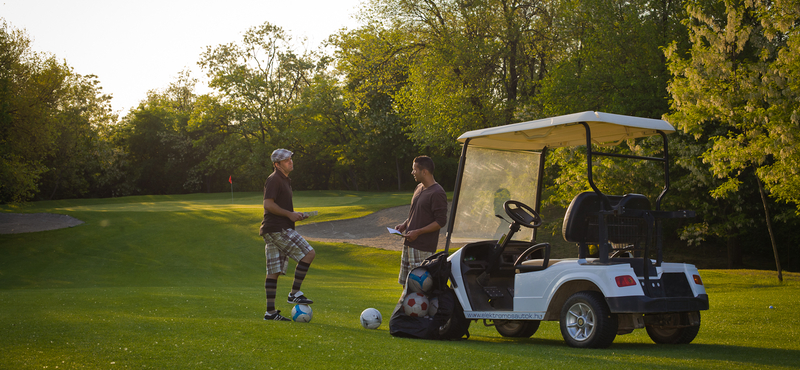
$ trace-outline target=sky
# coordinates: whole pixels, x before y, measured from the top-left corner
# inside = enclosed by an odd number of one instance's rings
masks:
[[[0,15],[11,28],[25,31],[32,42],[31,49],[52,54],[59,60],[64,60],[80,75],[97,75],[104,93],[113,95],[112,104],[113,110],[122,116],[146,97],[147,91],[164,89],[175,80],[181,70],[190,70],[193,77],[201,80],[197,93],[209,92],[204,82],[205,78],[197,63],[206,47],[241,41],[243,33],[250,28],[267,22],[282,27],[298,45],[297,50],[314,50],[330,35],[342,28],[353,29],[359,25],[354,17],[363,0],[260,0],[229,0],[223,1],[189,0],[0,0]],[[304,37],[307,41],[303,47],[300,42]]]

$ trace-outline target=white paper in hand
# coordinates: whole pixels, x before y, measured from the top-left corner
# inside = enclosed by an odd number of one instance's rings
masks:
[[[395,234],[399,236],[404,236],[401,232],[395,229],[388,227],[387,226],[387,230],[388,230],[390,234]]]

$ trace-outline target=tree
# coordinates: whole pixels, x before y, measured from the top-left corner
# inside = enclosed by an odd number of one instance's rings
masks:
[[[390,66],[397,62],[402,68],[391,68],[383,70],[392,73],[398,70],[407,73],[398,89],[391,92],[396,108],[409,123],[408,134],[417,145],[437,150],[441,154],[451,155],[458,149],[454,138],[468,130],[512,123],[521,109],[536,93],[538,82],[545,73],[551,47],[550,34],[546,31],[551,25],[553,16],[547,2],[523,0],[456,1],[447,0],[374,0],[364,16],[376,40],[384,41],[366,52],[379,51],[377,60]]]
[[[136,194],[175,194],[198,190],[198,180],[192,177],[194,168],[202,159],[194,150],[188,130],[189,122],[194,106],[195,99],[194,90],[195,81],[186,72],[182,72],[176,81],[163,91],[150,90],[146,99],[122,119],[115,131],[116,145],[124,149],[125,168],[127,187],[118,191]]]
[[[30,39],[21,31],[12,29],[3,19],[0,31],[0,159],[0,202],[15,202],[24,201],[32,197],[38,189],[38,179],[48,169],[43,162],[47,155],[52,152],[52,144],[57,133],[49,115],[55,103],[58,92],[62,89],[66,71],[53,57],[35,53],[30,48]]]
[[[332,41],[337,47],[335,54],[336,70],[344,84],[341,93],[344,100],[343,104],[353,110],[361,126],[363,141],[358,145],[366,155],[361,160],[361,167],[366,171],[364,179],[368,187],[403,189],[405,183],[410,180],[405,166],[415,156],[414,144],[407,136],[406,122],[396,109],[394,97],[407,82],[409,59],[414,49],[401,50],[396,47],[404,42],[403,33],[393,29],[384,29],[374,24],[368,24],[361,28],[347,32],[341,32],[333,37]]]
[[[198,97],[188,123],[187,133],[192,141],[192,145],[201,161],[191,171],[188,181],[201,185],[206,192],[221,191],[228,185],[227,180],[237,173],[236,182],[238,188],[239,176],[247,171],[246,164],[249,157],[249,152],[245,150],[244,138],[236,132],[233,116],[233,108],[229,104],[223,103],[219,97],[206,94]]]
[[[667,49],[670,70],[674,77],[669,86],[674,112],[666,117],[685,132],[695,137],[704,147],[700,157],[714,175],[725,180],[711,187],[711,195],[737,205],[745,194],[757,194],[761,181],[774,197],[800,205],[795,189],[800,179],[797,175],[798,155],[796,144],[799,133],[796,115],[798,103],[796,88],[797,71],[796,1],[757,2],[725,0],[717,2],[687,1],[687,10],[690,16],[686,22],[692,43],[691,51],[685,57],[674,45]],[[728,222],[723,232],[730,239],[739,237],[741,224]],[[768,202],[763,198],[763,209],[768,213]],[[737,251],[729,249],[729,256],[741,255]],[[737,243],[728,243],[735,248]]]
[[[99,154],[107,149],[107,144],[99,134],[115,117],[110,112],[110,96],[103,94],[95,76],[82,76],[75,73],[66,63],[58,62],[54,56],[30,50],[30,41],[24,32],[13,29],[3,21],[0,30],[0,202],[20,202],[29,200],[36,196],[48,199],[63,197],[84,197],[103,186],[105,179],[103,159]]]
[[[351,190],[359,190],[358,172],[363,168],[362,164],[368,153],[365,152],[364,140],[365,134],[353,111],[345,105],[341,89],[336,80],[322,74],[317,74],[302,95],[299,103],[292,112],[298,125],[304,147],[310,153],[302,164],[312,166],[312,170],[304,172],[305,183],[312,188],[327,188],[332,185],[342,184]]]
[[[553,55],[548,72],[543,78],[540,91],[527,113],[527,118],[540,118],[591,110],[659,119],[669,109],[666,85],[670,77],[662,49],[675,39],[676,47],[687,44],[685,29],[680,23],[684,12],[677,2],[640,0],[632,1],[590,1],[562,1],[557,6],[553,32],[558,35],[558,44],[563,52]],[[603,191],[615,194],[631,192],[641,193],[655,200],[665,184],[663,178],[663,170],[652,162],[622,161],[607,157],[599,157],[593,165],[596,182]],[[545,203],[566,207],[576,194],[590,189],[586,178],[585,147],[556,149],[548,152],[546,173],[557,174],[548,184]],[[603,147],[601,151],[650,156],[663,156],[660,138],[627,141],[618,146]],[[667,200],[678,198],[674,188]],[[673,158],[682,152],[672,150]],[[673,172],[673,181],[680,176]],[[638,176],[629,176],[634,171]]]
[[[679,2],[642,0],[628,1],[601,1],[567,1],[561,4],[556,32],[560,34],[563,47],[568,51],[551,64],[550,72],[544,79],[542,92],[536,99],[541,108],[541,116],[550,116],[592,110],[659,119],[669,109],[666,85],[670,77],[662,49],[672,42],[678,47],[688,47],[685,29],[680,23],[684,12]]]
[[[311,153],[302,164],[302,168],[311,167],[298,180],[318,188],[346,188],[350,190],[374,190],[389,189],[394,187],[401,188],[400,175],[395,171],[399,161],[411,146],[411,142],[405,137],[396,117],[386,102],[373,99],[359,111],[353,108],[354,104],[349,103],[344,88],[334,76],[320,73],[312,81],[303,93],[301,101],[293,112],[299,125],[299,132],[305,148]],[[374,96],[386,98],[385,94]],[[404,165],[403,172],[407,171]]]
[[[98,80],[93,75],[83,76],[71,72],[65,79],[65,85],[56,107],[51,114],[58,133],[53,143],[53,152],[45,158],[44,163],[49,170],[41,175],[39,186],[39,198],[52,199],[76,198],[108,194],[107,188],[113,176],[109,161],[103,157],[112,149],[111,144],[103,134],[110,123],[117,121],[110,105],[111,96],[103,94]]]
[[[221,103],[230,108],[232,127],[243,140],[236,140],[239,152],[247,151],[246,162],[238,166],[246,173],[237,173],[249,187],[255,187],[263,183],[264,173],[270,172],[269,153],[277,147],[288,147],[294,149],[296,161],[306,155],[294,127],[294,118],[290,112],[298,102],[303,89],[308,86],[312,77],[316,72],[325,68],[327,61],[324,57],[315,61],[313,54],[297,55],[290,43],[291,38],[279,27],[265,23],[245,32],[242,42],[208,47],[198,63],[211,80],[209,86],[218,90]]]
[[[794,203],[800,213],[800,151],[797,147],[800,137],[800,36],[797,32],[800,16],[797,12],[799,1],[757,1],[750,7],[741,5],[735,10],[730,9],[736,4],[726,3],[726,8],[738,17],[729,17],[728,27],[735,26],[734,30],[724,29],[717,35],[702,34],[712,49],[724,49],[734,62],[725,64],[719,72],[724,85],[709,86],[709,90],[714,89],[726,95],[724,100],[707,109],[705,119],[720,120],[731,129],[726,134],[713,138],[713,146],[704,156],[716,174],[728,180],[716,190],[719,194],[736,190],[741,182],[737,174],[751,167],[755,167],[758,178],[773,197],[785,202]],[[736,54],[750,50],[754,54],[745,60],[738,60]],[[732,23],[739,19],[743,22],[740,26]],[[735,33],[737,38],[730,40],[730,33]],[[720,40],[725,30],[725,42]],[[754,14],[748,18],[747,13]]]

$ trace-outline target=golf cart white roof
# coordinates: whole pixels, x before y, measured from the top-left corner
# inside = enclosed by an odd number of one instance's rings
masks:
[[[674,126],[663,120],[643,118],[591,111],[579,113],[471,131],[462,134],[457,141],[464,143],[467,139],[471,139],[468,145],[489,148],[511,150],[541,150],[545,148],[586,145],[586,134],[585,127],[579,123],[585,122],[590,126],[592,141],[597,144],[618,143],[627,139],[656,135],[658,130],[668,134],[675,131]]]

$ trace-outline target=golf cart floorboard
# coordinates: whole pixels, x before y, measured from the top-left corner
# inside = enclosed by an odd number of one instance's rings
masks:
[[[473,302],[472,310],[481,311],[511,311],[513,308],[513,278],[508,278],[504,277],[500,278],[490,278],[487,283],[482,286],[478,284],[476,275],[468,275],[466,278],[471,281],[466,285],[469,287],[468,292],[470,296],[470,302]]]

